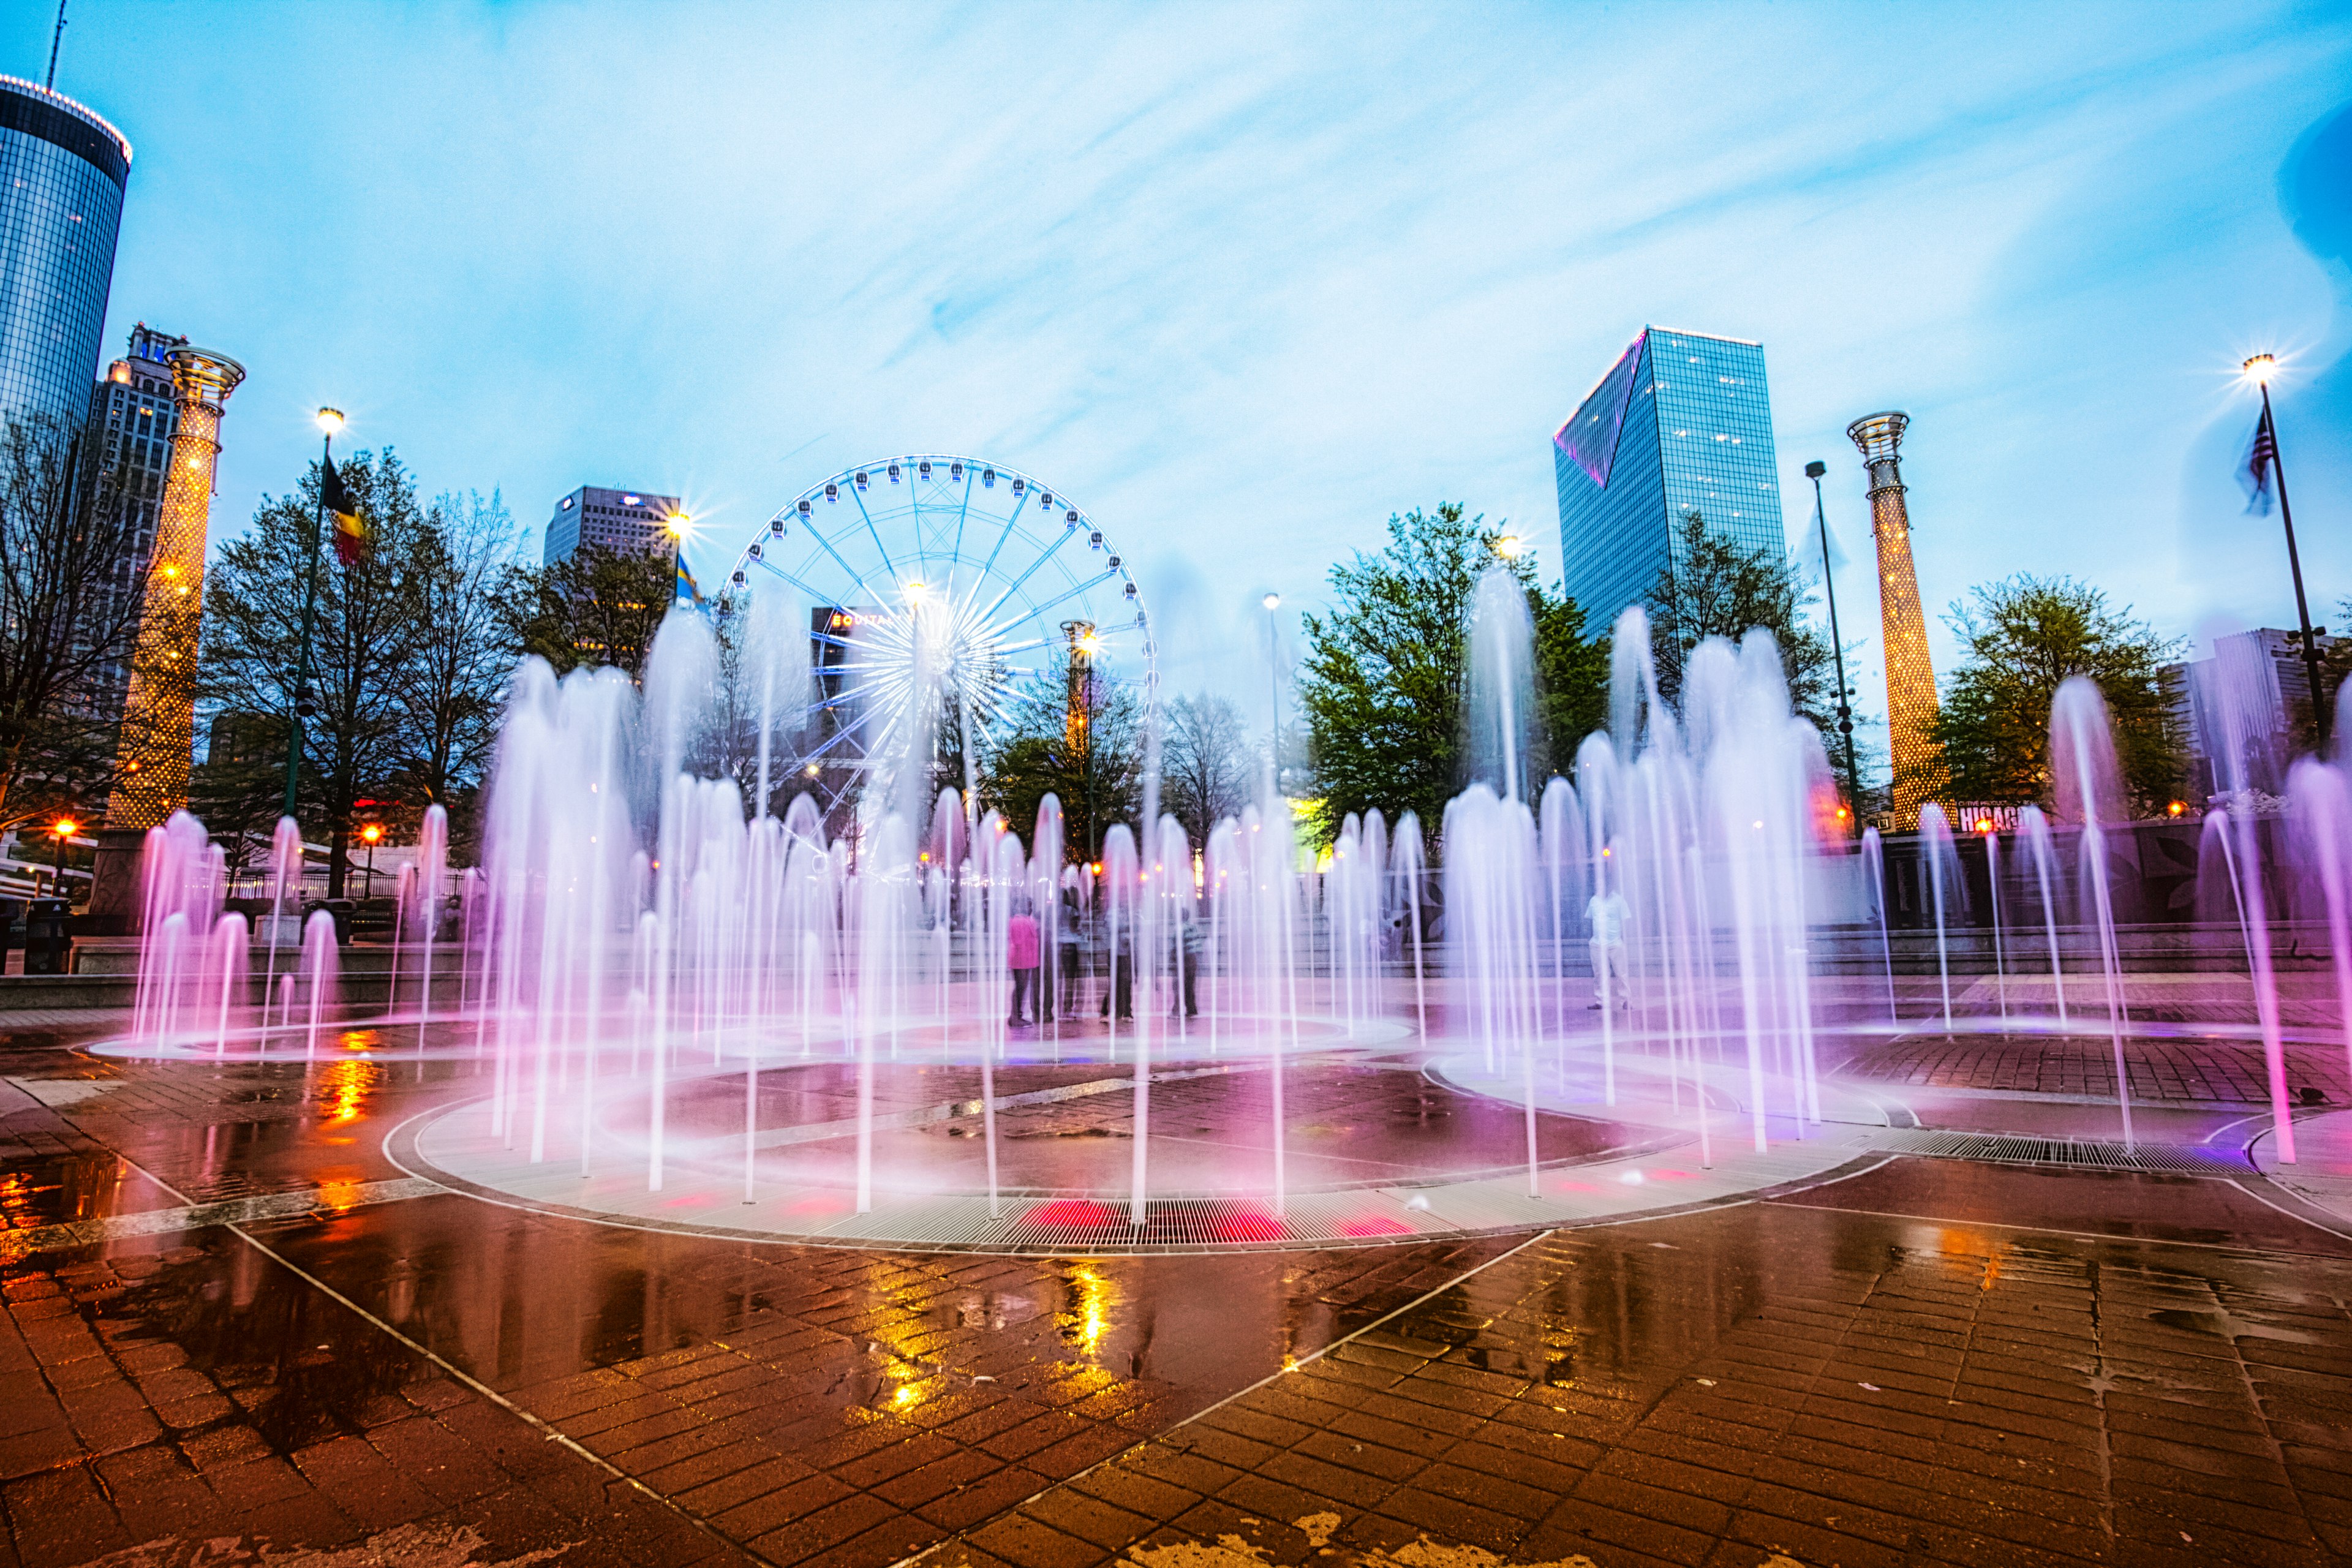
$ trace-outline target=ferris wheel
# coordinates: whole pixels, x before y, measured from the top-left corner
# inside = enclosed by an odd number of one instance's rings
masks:
[[[780,738],[789,764],[826,813],[866,794],[884,773],[906,762],[906,736],[934,734],[942,710],[952,710],[951,727],[983,756],[1045,706],[1064,701],[1064,681],[1076,668],[1141,686],[1148,699],[1156,687],[1156,645],[1141,591],[1115,543],[1069,496],[1029,474],[969,456],[921,454],[885,458],[834,475],[783,506],[744,542],[731,570],[729,592],[741,601],[782,593],[807,624],[814,679],[801,724]]]

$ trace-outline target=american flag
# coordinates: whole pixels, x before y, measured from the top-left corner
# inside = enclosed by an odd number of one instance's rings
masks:
[[[2267,515],[2271,508],[2271,477],[2274,469],[2275,438],[2267,411],[2259,419],[2248,451],[2243,478],[2249,495],[2248,511]]]

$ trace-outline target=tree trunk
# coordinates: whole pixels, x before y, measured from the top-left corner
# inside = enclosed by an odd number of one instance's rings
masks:
[[[350,867],[349,845],[352,816],[351,790],[340,788],[331,799],[327,823],[329,848],[327,897],[341,900],[345,894]]]

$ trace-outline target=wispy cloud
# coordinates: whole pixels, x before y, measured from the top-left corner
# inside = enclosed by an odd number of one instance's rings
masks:
[[[1041,474],[1085,501],[1189,622],[1163,637],[1173,683],[1255,690],[1261,590],[1311,603],[1330,560],[1377,542],[1388,513],[1446,498],[1549,531],[1549,430],[1638,326],[1658,321],[1766,342],[1788,494],[1809,457],[1832,463],[1832,514],[1861,542],[1862,477],[1842,429],[1877,406],[1907,407],[1920,577],[1932,602],[2012,569],[2080,572],[2179,631],[2210,610],[2275,620],[2284,590],[2263,533],[2238,519],[2227,468],[2242,416],[2220,374],[2252,338],[2283,334],[2327,362],[2342,343],[2336,282],[2288,231],[2275,195],[2278,163],[2304,129],[2352,94],[2352,23],[2330,8],[1045,6],[718,7],[593,5],[313,7],[148,6],[77,17],[62,83],[125,125],[140,148],[113,310],[215,341],[253,368],[227,424],[216,530],[299,474],[316,402],[351,408],[358,439],[396,442],[431,485],[501,486],[522,516],[583,479],[679,490],[745,534],[807,482],[889,451],[969,449]],[[2341,517],[2352,475],[2315,458],[2296,478],[2299,509]],[[2352,531],[2313,529],[2306,570],[2352,588]],[[2344,412],[2283,406],[2298,450],[2343,447]],[[20,66],[47,46],[39,16],[5,23]],[[1840,587],[1867,626],[1866,551]]]

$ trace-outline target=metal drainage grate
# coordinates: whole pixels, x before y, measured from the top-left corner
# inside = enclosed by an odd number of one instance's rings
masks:
[[[1993,1163],[2043,1163],[2082,1168],[2204,1175],[2242,1173],[2248,1167],[2240,1152],[2204,1146],[2139,1143],[2128,1148],[2118,1142],[2086,1142],[2010,1134],[1993,1134],[1901,1128],[1879,1135],[1878,1146],[1899,1152]]]

